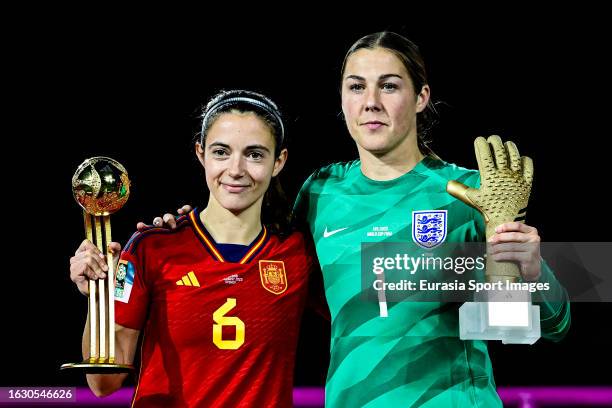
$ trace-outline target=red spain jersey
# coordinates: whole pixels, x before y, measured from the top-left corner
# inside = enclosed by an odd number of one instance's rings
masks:
[[[199,212],[195,210],[188,215],[178,219],[176,229],[150,228],[133,236],[122,252],[116,278],[116,322],[123,326],[144,331],[140,372],[133,407],[292,407],[293,372],[301,315],[307,298],[309,273],[315,260],[302,234],[297,232],[282,240],[264,228],[238,261],[229,263],[200,220]]]

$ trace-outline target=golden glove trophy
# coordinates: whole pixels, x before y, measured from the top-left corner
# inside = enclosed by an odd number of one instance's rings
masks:
[[[480,211],[485,219],[487,240],[495,234],[495,227],[505,223],[524,219],[533,181],[533,161],[528,157],[521,157],[515,144],[510,141],[503,143],[499,136],[491,136],[487,139],[480,137],[475,140],[474,145],[481,181],[480,189],[470,188],[456,181],[448,181],[447,192],[458,199]],[[540,336],[540,320],[539,306],[532,305],[529,292],[497,290],[485,293],[474,302],[466,302],[460,309],[460,338],[465,340],[469,339],[500,340],[504,343],[517,344],[533,344]],[[487,282],[518,282],[521,277],[517,264],[510,262],[497,262],[487,257],[485,274]]]
[[[76,368],[83,369],[89,373],[111,373],[126,372],[133,369],[132,365],[116,364],[115,359],[115,317],[114,313],[115,267],[113,256],[107,245],[112,241],[111,232],[110,215],[121,209],[129,197],[130,183],[126,170],[119,162],[107,157],[94,157],[86,160],[78,167],[72,179],[72,188],[74,197],[83,210],[86,238],[97,246],[106,257],[108,272],[105,279],[89,280],[89,311],[90,357],[82,362],[63,364],[60,369]]]

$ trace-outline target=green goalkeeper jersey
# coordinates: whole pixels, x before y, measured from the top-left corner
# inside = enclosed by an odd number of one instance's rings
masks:
[[[388,317],[381,317],[378,301],[366,301],[362,295],[361,262],[361,244],[365,242],[413,242],[413,211],[445,212],[444,240],[448,242],[484,241],[485,226],[480,213],[448,194],[445,187],[449,180],[457,180],[471,187],[478,187],[480,174],[427,156],[408,173],[390,181],[375,181],[363,176],[359,161],[332,164],[313,173],[304,184],[297,197],[295,208],[296,216],[306,222],[312,234],[323,275],[325,293],[331,316],[331,359],[326,384],[326,407],[494,407],[502,405],[495,388],[491,363],[485,341],[461,341],[459,337],[458,303],[410,302],[388,302]],[[541,305],[542,336],[558,340],[564,335],[569,324],[569,305],[566,301]],[[544,262],[541,280],[558,283]]]

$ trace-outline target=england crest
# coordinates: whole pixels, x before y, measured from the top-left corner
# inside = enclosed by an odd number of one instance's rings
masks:
[[[447,234],[447,210],[428,210],[424,211],[412,211],[412,233],[413,241],[418,245],[424,248],[429,249],[436,247],[443,243]]]

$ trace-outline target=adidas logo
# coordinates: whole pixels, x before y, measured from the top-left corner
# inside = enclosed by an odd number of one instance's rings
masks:
[[[192,270],[188,274],[183,276],[181,280],[176,281],[176,285],[181,286],[189,286],[200,287],[200,283]]]

